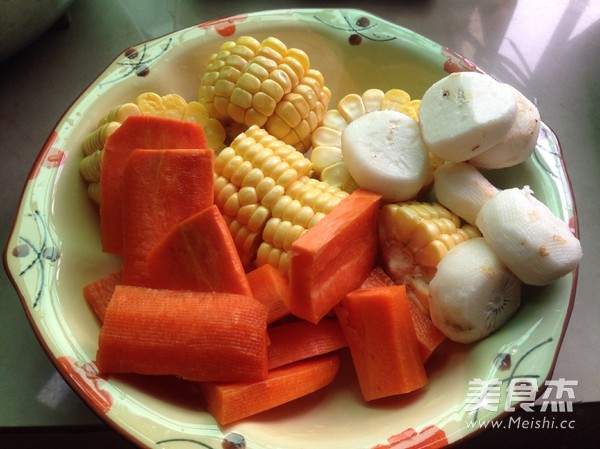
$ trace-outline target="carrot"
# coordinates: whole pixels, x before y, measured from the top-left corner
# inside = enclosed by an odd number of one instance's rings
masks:
[[[434,325],[430,317],[409,297],[410,312],[423,362],[426,362],[435,350],[446,338],[444,334]],[[379,287],[395,285],[395,283],[380,266],[375,267],[361,286],[361,288]]]
[[[382,268],[378,264],[371,272],[365,280],[361,285],[360,288],[366,288],[388,286],[397,285]]]
[[[369,274],[375,264],[378,243],[377,226],[378,208],[381,196],[359,188],[344,199],[318,223],[293,242],[292,247],[288,252],[290,261],[289,278],[291,291],[290,308],[291,313],[310,322],[316,323],[322,318],[351,291],[359,287]]]
[[[156,288],[180,290],[208,291],[240,294],[252,297],[252,292],[230,231],[217,206],[213,205],[177,224],[149,253],[147,259],[150,286]]]
[[[84,286],[83,291],[84,297],[100,321],[104,321],[105,312],[107,307],[114,292],[116,286],[122,283],[122,270],[118,270],[103,277]]]
[[[346,341],[339,324],[336,319],[325,319],[316,324],[301,320],[283,324],[269,328],[268,333],[270,344],[268,348],[268,364],[269,370],[304,359],[328,353],[347,346]]]
[[[101,239],[104,251],[121,254],[123,240],[122,225],[123,221],[122,216],[123,207],[122,203],[124,170],[128,158],[131,152],[136,149],[206,148],[205,136],[202,127],[194,123],[166,118],[147,116],[133,116],[126,119],[123,123],[106,141],[103,152],[101,176],[100,211]]]
[[[431,319],[413,300],[409,300],[410,310],[411,315],[417,338],[419,345],[419,350],[424,363],[428,360],[435,350],[446,340],[446,336],[434,325]]]
[[[338,354],[334,353],[301,361],[270,371],[266,380],[252,383],[204,383],[201,387],[208,410],[220,425],[225,425],[273,408],[312,393],[330,384],[334,379],[339,369],[340,359]]]
[[[155,375],[174,375],[188,380],[230,382],[263,380],[267,374],[267,355],[266,308],[252,297],[221,293],[189,292],[153,289],[121,285],[117,287],[106,311],[104,322],[100,332],[96,362],[100,373],[133,373]]]
[[[247,277],[252,293],[255,298],[266,306],[269,311],[268,323],[271,323],[289,314],[290,290],[288,280],[286,275],[272,265],[265,264],[247,273]]]
[[[123,283],[130,285],[149,286],[147,259],[149,253],[174,227],[187,218],[212,205],[214,200],[213,185],[213,154],[211,150],[201,149],[183,149],[155,150],[142,149],[131,152],[125,168],[123,212]]]
[[[415,332],[413,325],[405,285],[358,289],[348,294],[336,308],[336,313],[345,336],[347,340],[363,398],[367,401],[410,392],[423,387],[428,381],[419,350]]]

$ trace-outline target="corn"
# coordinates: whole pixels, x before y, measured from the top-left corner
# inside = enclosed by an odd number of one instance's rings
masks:
[[[399,89],[392,89],[385,92],[378,89],[367,89],[362,95],[354,94],[348,94],[339,101],[336,109],[329,110],[324,114],[321,125],[313,131],[311,140],[312,148],[310,158],[313,163],[313,168],[322,180],[350,193],[358,187],[348,171],[342,157],[342,133],[349,123],[371,112],[386,109],[396,110],[418,120],[418,107],[421,100],[411,100],[409,94]],[[435,167],[431,167],[431,177]]]
[[[310,60],[304,51],[288,47],[281,41],[273,37],[268,37],[261,42],[249,36],[241,36],[235,42],[229,41],[222,44],[218,51],[209,58],[205,72],[202,77],[198,95],[199,101],[207,107],[210,116],[225,123],[229,121],[242,125],[246,128],[255,125],[265,128],[271,135],[303,152],[310,148],[312,131],[319,125],[327,109],[331,95],[330,90],[324,84],[324,78],[320,72],[310,68]],[[234,126],[231,131],[236,135],[239,128]]]
[[[287,252],[294,241],[322,219],[329,212],[348,194],[326,183],[309,177],[312,170],[312,163],[298,150],[273,136],[257,125],[253,125],[233,140],[230,146],[222,150],[215,159],[215,202],[225,217],[244,266],[270,264],[287,274],[289,263]]]
[[[103,150],[98,150],[93,153],[89,155],[82,159],[79,167],[81,176],[89,183],[100,183],[100,175],[102,162]]]
[[[196,101],[187,102],[184,98],[176,94],[169,94],[161,96],[153,92],[147,92],[139,95],[134,101],[143,115],[149,115],[170,118],[192,122],[202,126],[206,139],[207,147],[217,152],[225,147],[224,143],[226,136],[225,130],[222,124],[217,120],[213,119],[209,116],[208,111],[202,104]]]
[[[386,204],[380,211],[379,224],[379,236],[382,260],[386,271],[395,282],[406,284],[408,293],[425,312],[429,311],[428,285],[435,274],[437,265],[452,247],[468,239],[481,236],[479,230],[474,226],[462,223],[459,217],[438,203],[408,201],[399,203]]]
[[[196,101],[188,102],[182,97],[176,94],[161,96],[153,92],[141,93],[133,102],[118,105],[101,118],[96,129],[86,136],[81,145],[84,157],[80,163],[80,174],[88,183],[88,195],[94,202],[99,203],[99,199],[102,152],[107,139],[116,131],[124,120],[130,116],[139,115],[149,115],[170,118],[192,122],[202,126],[206,138],[207,146],[217,152],[225,147],[224,143],[226,136],[224,128],[218,120],[210,117],[206,108],[200,103]]]
[[[141,115],[141,112],[137,104],[131,103],[125,103],[115,107],[102,117],[98,124],[98,128],[105,124],[111,122],[123,123],[127,117]]]

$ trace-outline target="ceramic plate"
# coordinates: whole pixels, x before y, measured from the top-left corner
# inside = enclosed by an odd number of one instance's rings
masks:
[[[94,362],[100,325],[82,297],[82,286],[119,267],[119,258],[101,252],[98,211],[86,195],[85,185],[78,173],[82,140],[108,110],[148,90],[164,94],[176,92],[190,100],[195,99],[204,63],[223,41],[244,34],[261,39],[272,34],[290,46],[304,49],[311,58],[311,66],[322,71],[333,94],[332,105],[346,93],[360,93],[368,88],[403,88],[414,98],[420,98],[428,86],[454,70],[478,70],[476,66],[450,50],[415,33],[358,10],[305,10],[275,11],[236,16],[199,25],[126,49],[74,103],[52,131],[28,178],[5,253],[5,265],[40,342],[69,384],[100,417],[141,447],[173,449],[199,447],[300,449],[389,448],[401,441],[409,448],[428,437],[442,445],[458,441],[478,430],[471,425],[474,419],[486,421],[504,416],[511,408],[506,406],[507,387],[516,379],[527,379],[541,387],[551,374],[574,299],[576,272],[545,288],[525,288],[522,309],[505,327],[480,343],[468,346],[445,343],[428,363],[429,386],[415,393],[366,405],[361,399],[351,366],[346,362],[334,385],[300,400],[226,427],[219,427],[202,406],[194,384],[160,378],[143,379],[133,376],[98,377]],[[490,173],[492,181],[500,187],[531,185],[536,195],[577,232],[575,206],[557,138],[544,124],[534,156],[520,166]],[[476,401],[470,381],[499,379],[499,398],[495,407]]]

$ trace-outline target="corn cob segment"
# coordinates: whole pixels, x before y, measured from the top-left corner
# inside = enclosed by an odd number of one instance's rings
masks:
[[[342,134],[347,126],[355,120],[370,112],[389,109],[404,113],[418,121],[418,108],[421,100],[412,100],[407,92],[399,89],[392,89],[385,92],[378,89],[368,89],[360,95],[356,94],[348,94],[339,101],[336,109],[330,109],[324,114],[321,125],[312,133],[312,149],[310,158],[314,165],[314,169],[321,179],[337,187],[350,193],[358,187],[345,165],[342,156]]]
[[[149,115],[170,118],[192,122],[202,126],[206,138],[207,146],[217,152],[224,148],[225,134],[224,128],[218,120],[210,117],[206,108],[197,101],[188,102],[182,97],[176,94],[161,96],[153,92],[146,92],[138,96],[131,102],[119,105],[112,109],[99,120],[98,127],[85,137],[81,145],[84,157],[80,163],[80,174],[88,183],[88,195],[94,202],[99,203],[100,181],[102,153],[106,141],[120,126],[128,117],[136,115]]]
[[[215,179],[215,203],[226,218],[243,264],[247,268],[254,262],[259,246],[263,239],[263,231],[278,201],[285,196],[285,189],[313,170],[311,162],[295,149],[270,135],[265,130],[253,125],[234,139],[229,147],[222,150],[217,156],[214,163]]]
[[[409,201],[405,202],[388,204],[380,210],[379,229],[380,251],[384,268],[395,282],[405,284],[409,295],[425,312],[429,313],[429,296],[428,289],[429,283],[435,274],[437,265],[452,247],[464,241],[481,235],[478,229],[471,225],[462,223],[459,217],[438,203]]]
[[[289,264],[288,251],[295,240],[317,223],[349,194],[322,181],[307,176],[312,172],[312,163],[298,150],[273,136],[263,128],[253,125],[234,139],[229,147],[223,149],[215,159],[215,202],[225,217],[243,263],[247,269],[253,265],[270,264],[287,274]]]
[[[287,275],[289,267],[289,259],[288,252],[293,242],[321,220],[344,198],[349,194],[324,182],[303,176],[289,186],[285,194],[276,202],[271,210],[271,217],[267,222],[263,231],[262,240],[257,253],[256,265],[271,264]]]
[[[311,69],[308,55],[302,50],[288,47],[277,38],[269,37],[260,42],[250,36],[241,36],[235,41],[228,41],[222,44],[218,51],[209,58],[205,72],[202,77],[198,95],[200,102],[206,106],[210,116],[225,123],[230,122],[247,127],[254,125],[265,128],[271,135],[304,152],[310,148],[312,131],[319,125],[328,106],[331,95],[330,90],[324,84],[324,78],[318,70]],[[237,135],[238,126],[233,125],[231,135]]]

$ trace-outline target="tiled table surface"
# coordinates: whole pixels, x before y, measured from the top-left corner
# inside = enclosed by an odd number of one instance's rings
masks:
[[[483,69],[518,88],[537,103],[543,119],[559,136],[576,197],[585,257],[579,272],[579,285],[575,304],[553,377],[577,380],[576,400],[582,402],[600,402],[598,377],[600,355],[599,306],[600,276],[594,260],[600,255],[600,240],[595,235],[600,214],[597,198],[600,170],[600,80],[600,2],[580,0],[532,1],[469,0],[378,2],[301,2],[233,1],[229,2],[116,0],[76,0],[70,10],[70,24],[66,27],[56,27],[16,55],[0,64],[0,183],[0,237],[6,241],[26,176],[43,143],[61,115],[78,95],[120,51],[133,44],[208,20],[240,13],[269,9],[311,7],[347,7],[363,9],[413,30],[449,47],[478,63]],[[56,438],[64,435],[63,447],[131,447],[105,426],[67,386],[44,353],[30,328],[16,294],[3,271],[0,277],[0,427],[4,431],[0,438],[1,447],[28,447],[52,434]],[[31,436],[36,429],[45,431]]]

